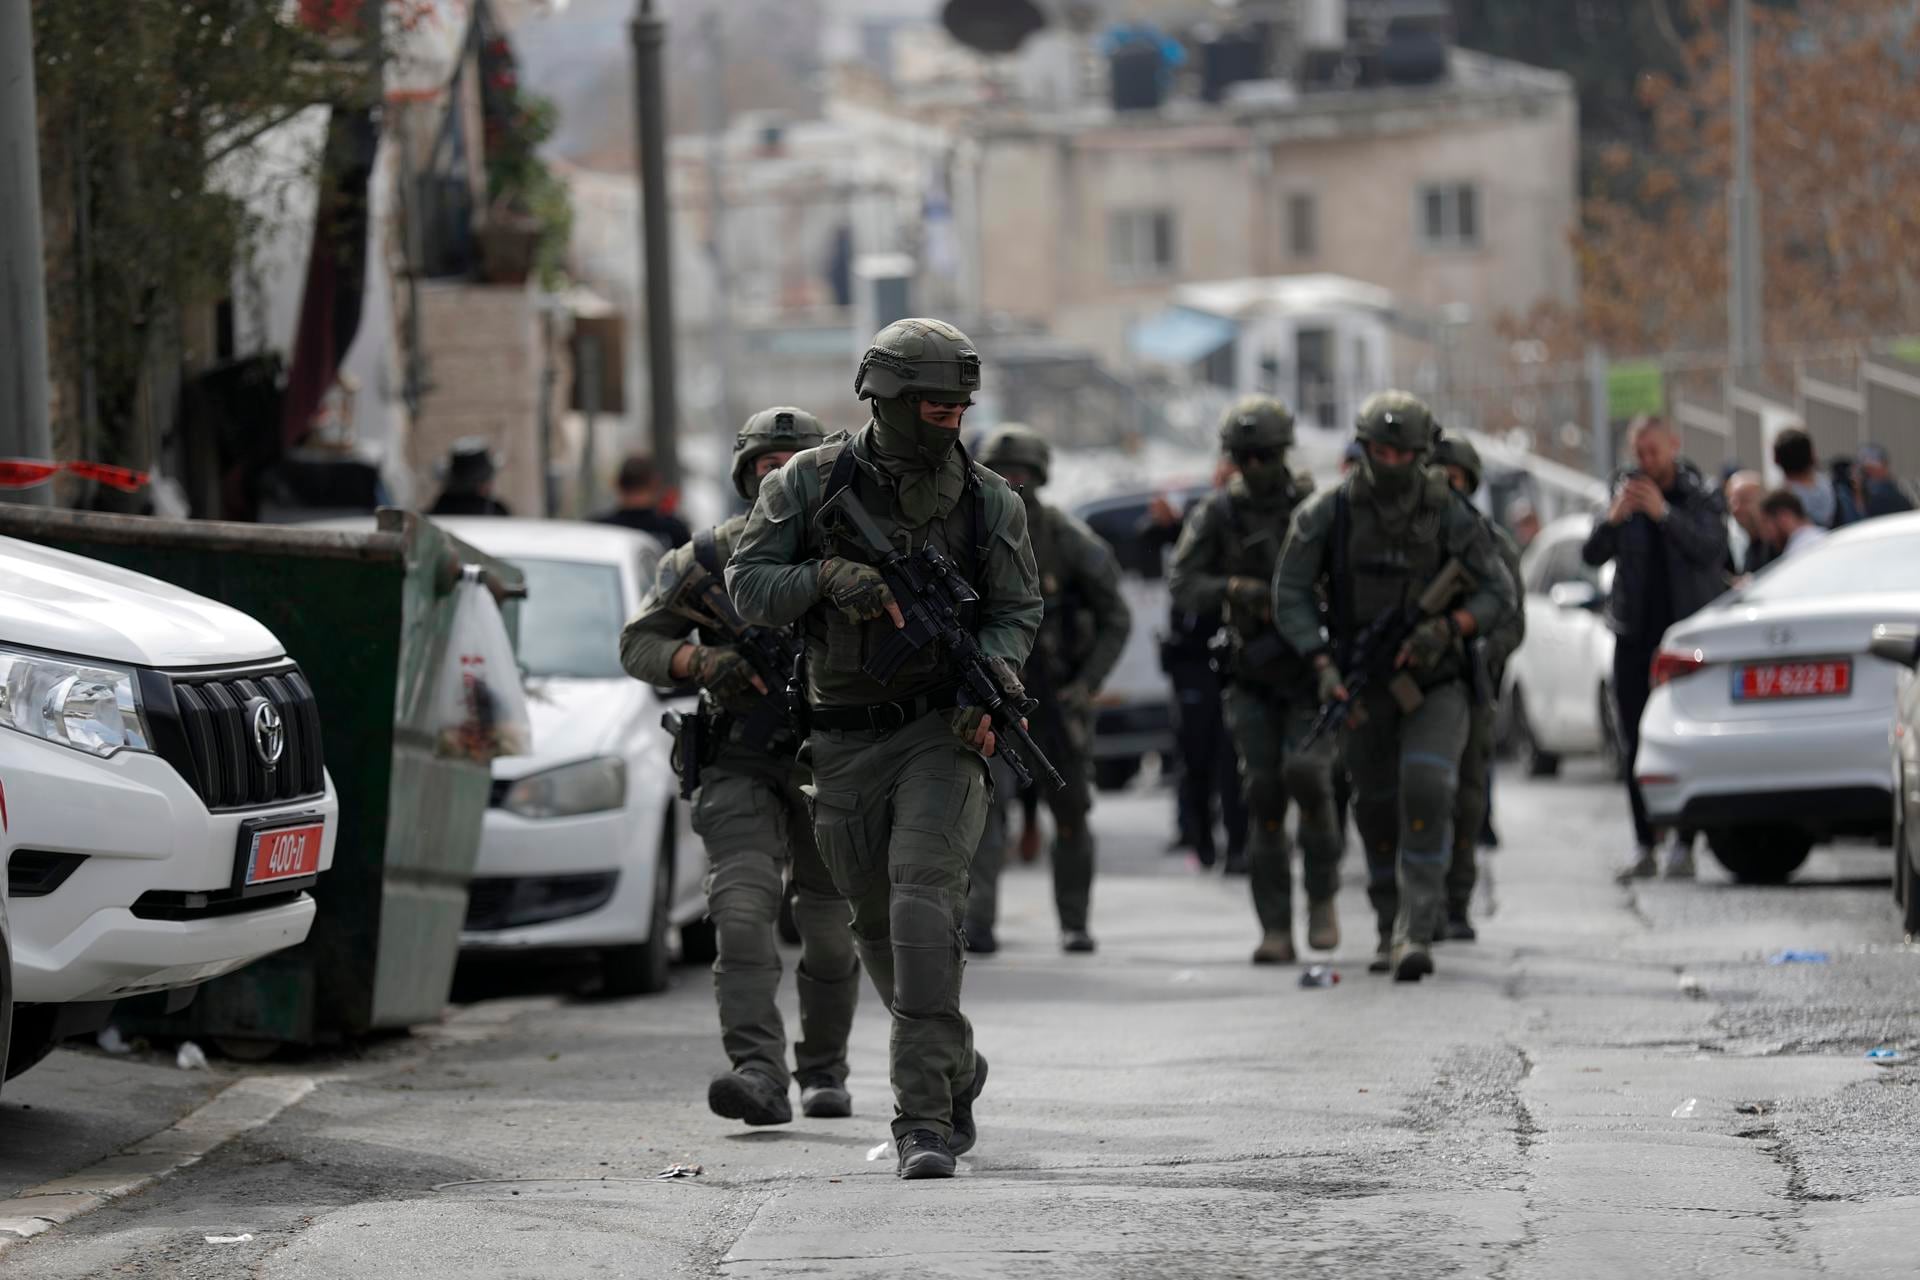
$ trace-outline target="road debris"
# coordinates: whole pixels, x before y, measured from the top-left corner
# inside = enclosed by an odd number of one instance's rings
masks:
[[[1303,988],[1324,988],[1338,984],[1340,980],[1340,972],[1328,965],[1313,965],[1300,974],[1299,985]]]
[[[1893,1066],[1906,1064],[1908,1056],[1897,1048],[1882,1045],[1868,1050],[1864,1056],[1868,1061],[1881,1066]]]
[[[1794,949],[1787,949],[1776,953],[1768,959],[1768,965],[1805,964],[1827,964],[1830,960],[1830,954],[1825,951]]]
[[[236,1235],[208,1235],[204,1237],[206,1243],[213,1244],[229,1244],[244,1243],[253,1241],[254,1237],[250,1232]]]
[[[1673,1110],[1671,1114],[1672,1118],[1693,1118],[1699,1101],[1697,1098],[1688,1098]]]
[[[180,1043],[176,1055],[176,1066],[182,1070],[203,1070],[209,1068],[208,1060],[203,1050],[193,1040]]]
[[[656,1180],[671,1180],[697,1177],[702,1175],[704,1171],[702,1165],[677,1163],[655,1175]]]

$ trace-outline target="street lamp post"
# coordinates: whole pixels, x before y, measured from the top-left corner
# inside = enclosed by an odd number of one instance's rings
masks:
[[[1729,193],[1729,367],[1734,373],[1750,377],[1760,366],[1763,318],[1762,298],[1763,272],[1760,236],[1760,209],[1753,181],[1751,149],[1751,36],[1749,0],[1732,0],[1730,36],[1732,83],[1731,108],[1733,132],[1732,178]]]
[[[31,15],[28,3],[0,3],[0,458],[51,460],[45,296]],[[43,484],[20,490],[0,490],[0,497],[38,506],[51,503],[51,485]]]
[[[650,392],[652,453],[662,486],[671,491],[679,488],[682,478],[677,446],[677,404],[671,269],[670,213],[667,196],[667,153],[663,59],[666,23],[654,13],[652,0],[642,0],[630,26],[633,55],[635,138],[641,197],[641,236],[646,322],[643,355],[647,368]]]

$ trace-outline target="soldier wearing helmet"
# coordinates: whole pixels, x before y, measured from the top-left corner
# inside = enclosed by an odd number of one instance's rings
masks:
[[[1038,743],[1066,779],[1065,789],[1044,796],[1054,817],[1055,837],[1050,859],[1063,949],[1071,953],[1092,953],[1096,945],[1087,927],[1096,848],[1088,821],[1092,805],[1091,771],[1092,700],[1121,656],[1132,620],[1121,592],[1119,564],[1111,548],[1084,523],[1037,497],[1049,476],[1052,452],[1043,436],[1021,424],[1004,424],[986,440],[978,460],[1014,486],[1024,500],[1045,610],[1038,636],[1021,676],[1041,705],[1032,729]],[[973,863],[964,933],[968,950],[986,954],[998,949],[994,934],[998,880],[1007,841],[1007,802],[1012,796],[1012,778],[997,776],[994,805]]]
[[[1001,478],[969,458],[959,443],[964,415],[980,385],[980,360],[966,334],[939,320],[907,319],[889,325],[874,338],[855,375],[855,394],[871,402],[872,419],[861,431],[808,450],[766,480],[728,566],[728,584],[743,616],[766,626],[799,624],[805,636],[815,836],[835,882],[851,904],[856,947],[894,1022],[889,1047],[898,1174],[904,1178],[949,1177],[976,1137],[973,1106],[988,1077],[960,1004],[968,868],[987,818],[995,726],[979,707],[963,706],[944,646],[928,643],[881,683],[862,667],[904,618],[875,562],[881,559],[845,514],[854,500],[896,547],[935,546],[967,579],[979,598],[963,618],[1005,689],[1015,692],[1044,612],[1023,503]]]
[[[713,969],[722,1040],[732,1068],[709,1083],[708,1104],[719,1115],[757,1126],[790,1122],[789,1086],[797,1077],[803,1114],[813,1118],[849,1116],[847,1044],[858,995],[858,963],[846,909],[815,843],[802,786],[811,779],[797,760],[798,729],[779,717],[764,740],[756,740],[755,706],[770,692],[731,636],[702,627],[699,618],[712,617],[685,593],[693,574],[717,581],[748,517],[741,513],[663,555],[652,592],[621,636],[622,663],[632,676],[656,685],[698,684],[706,733],[679,737],[681,753],[697,740],[713,744],[701,761],[692,819],[710,860],[705,890],[717,953]],[[767,475],[825,437],[820,421],[804,410],[783,406],[763,410],[749,418],[735,438],[731,479],[739,497],[752,502]],[[801,1026],[789,1072],[785,1029],[776,1001],[783,973],[775,931],[788,870],[795,887],[794,916],[802,951],[796,974]]]
[[[1365,451],[1358,467],[1336,487],[1309,499],[1296,516],[1273,580],[1274,621],[1281,635],[1312,661],[1320,702],[1350,701],[1343,672],[1356,662],[1356,639],[1368,624],[1413,602],[1453,559],[1460,560],[1471,582],[1441,611],[1422,620],[1390,660],[1391,669],[1369,672],[1369,685],[1347,717],[1345,752],[1354,788],[1354,816],[1366,852],[1370,895],[1380,939],[1371,970],[1414,982],[1434,971],[1429,945],[1442,919],[1457,766],[1468,737],[1470,715],[1466,640],[1492,633],[1517,607],[1517,594],[1484,523],[1430,462],[1434,440],[1433,417],[1421,400],[1389,390],[1370,397],[1361,408],[1356,431]]]
[[[1288,470],[1285,453],[1294,441],[1294,415],[1278,401],[1256,395],[1228,407],[1218,430],[1222,450],[1238,473],[1191,514],[1175,550],[1169,586],[1177,609],[1195,613],[1223,611],[1228,648],[1221,661],[1226,719],[1237,749],[1248,820],[1245,866],[1228,859],[1228,873],[1247,871],[1262,938],[1251,958],[1257,965],[1294,963],[1292,878],[1285,819],[1289,798],[1300,805],[1303,875],[1308,901],[1308,944],[1317,949],[1333,949],[1339,938],[1335,909],[1340,841],[1332,797],[1332,752],[1290,753],[1293,721],[1310,713],[1313,679],[1304,658],[1273,632],[1270,597],[1272,573],[1294,512],[1312,490],[1311,479]]]
[[[1508,661],[1525,637],[1525,610],[1517,608],[1475,643],[1479,645],[1488,683],[1471,706],[1468,740],[1460,761],[1453,814],[1451,854],[1445,882],[1446,916],[1440,938],[1471,942],[1477,935],[1470,918],[1470,906],[1477,879],[1477,848],[1491,832],[1491,770],[1494,742],[1496,700]],[[1454,490],[1470,503],[1485,474],[1477,450],[1465,438],[1443,434],[1434,448],[1434,462],[1445,471]],[[1512,536],[1494,520],[1481,517],[1519,596],[1521,550]]]

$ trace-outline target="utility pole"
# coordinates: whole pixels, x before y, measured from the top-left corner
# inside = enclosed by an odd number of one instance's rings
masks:
[[[728,432],[738,428],[740,420],[734,394],[732,372],[731,282],[728,270],[725,238],[727,210],[724,188],[724,142],[728,119],[725,79],[725,50],[721,14],[711,9],[702,14],[701,29],[707,52],[705,110],[707,131],[705,165],[708,206],[709,253],[715,293],[712,316],[713,357],[718,377],[720,420]]]
[[[1760,366],[1763,341],[1763,276],[1759,204],[1753,181],[1751,149],[1751,27],[1748,0],[1732,0],[1730,40],[1732,67],[1733,172],[1729,195],[1729,372],[1750,377]]]
[[[51,461],[46,318],[35,89],[30,4],[21,1],[0,4],[0,458]],[[0,498],[32,505],[51,505],[50,483],[19,490],[0,490]]]
[[[674,356],[674,314],[672,302],[670,218],[667,194],[667,152],[663,58],[666,23],[653,12],[653,0],[642,0],[630,26],[633,55],[635,131],[641,198],[642,271],[646,316],[644,357],[650,390],[652,451],[662,486],[676,491],[683,480],[677,446],[677,404]]]

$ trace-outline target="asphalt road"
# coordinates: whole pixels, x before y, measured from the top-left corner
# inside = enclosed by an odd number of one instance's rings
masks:
[[[362,1060],[275,1064],[321,1082],[295,1105],[160,1182],[0,1253],[0,1276],[89,1277],[1097,1276],[1101,1277],[1795,1275],[1913,1275],[1920,1265],[1920,1066],[1876,1067],[1862,1055],[1884,1043],[1920,1057],[1920,950],[1900,945],[1881,849],[1820,850],[1788,889],[1733,887],[1703,851],[1701,879],[1615,888],[1607,870],[1628,842],[1623,796],[1575,763],[1560,781],[1499,780],[1501,834],[1478,944],[1442,947],[1437,979],[1402,987],[1364,972],[1372,938],[1355,857],[1347,868],[1338,986],[1303,990],[1296,969],[1255,970],[1246,961],[1257,935],[1244,883],[1199,877],[1160,851],[1171,816],[1165,791],[1109,797],[1098,811],[1097,957],[1059,955],[1042,871],[1015,868],[1004,892],[1003,953],[969,965],[966,1003],[993,1068],[977,1147],[954,1182],[899,1184],[886,1142],[885,1023],[869,1000],[856,1027],[853,1119],[746,1132],[704,1111],[705,1077],[723,1065],[705,975],[688,969],[666,997],[607,1003],[566,997],[480,1006],[482,1031],[391,1047]],[[87,1164],[189,1113],[225,1080],[152,1059],[63,1051],[0,1098],[0,1188],[11,1194]],[[1828,953],[1826,963],[1769,964],[1787,948]],[[702,1165],[702,1176],[663,1183],[653,1175],[678,1162]]]

